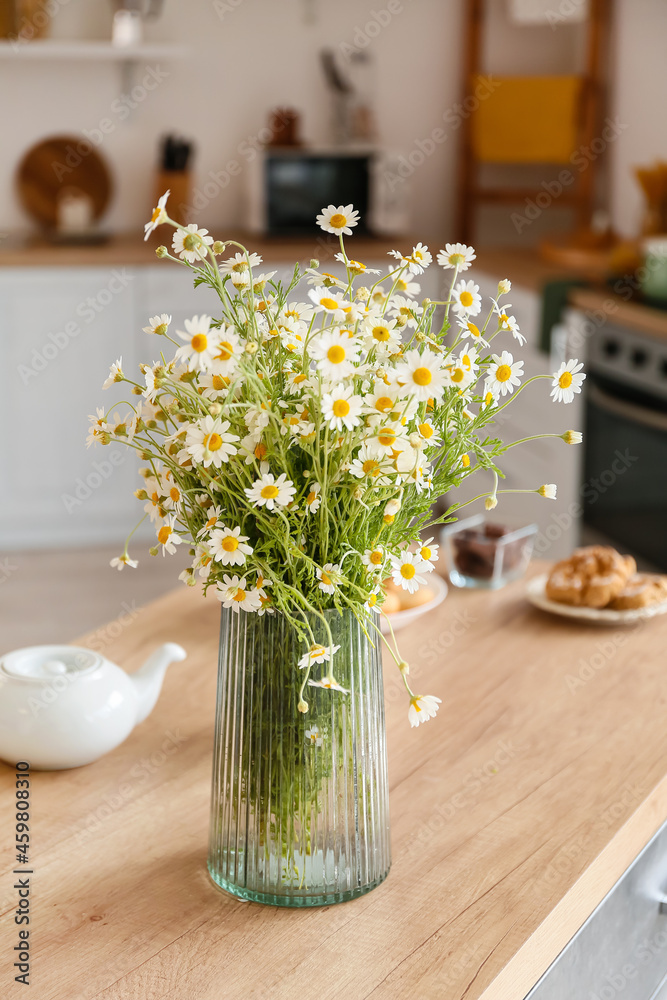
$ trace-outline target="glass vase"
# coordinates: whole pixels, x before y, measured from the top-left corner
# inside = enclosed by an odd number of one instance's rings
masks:
[[[341,648],[334,654],[333,673],[347,693],[306,685],[307,714],[297,710],[305,670],[296,664],[309,647],[283,615],[238,613],[222,608],[208,870],[216,885],[240,898],[281,906],[304,907],[346,901],[370,891],[384,880],[390,868],[389,813],[382,668],[379,636],[367,636],[352,612],[325,611],[333,643]],[[307,617],[316,642],[328,647],[330,640],[322,619],[314,615]],[[324,677],[327,663],[312,666],[311,679]]]

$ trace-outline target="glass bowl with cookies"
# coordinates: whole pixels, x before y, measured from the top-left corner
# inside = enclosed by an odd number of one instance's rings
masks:
[[[549,573],[534,578],[528,583],[527,596],[531,603],[541,609],[563,616],[610,624],[629,623],[667,612],[667,575],[638,572],[635,560],[631,555],[623,555],[611,546],[593,545],[576,549],[570,557],[554,564]]]
[[[490,520],[483,513],[457,522],[442,529],[442,541],[447,553],[450,579],[454,586],[464,588],[497,589],[523,576],[531,559],[537,528],[536,524],[513,527]]]

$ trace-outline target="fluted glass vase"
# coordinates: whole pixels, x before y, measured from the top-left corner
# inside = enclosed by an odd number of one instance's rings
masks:
[[[369,639],[351,612],[325,612],[333,643],[340,646],[334,657],[335,680],[350,693],[306,686],[307,714],[297,710],[304,671],[296,665],[308,646],[281,614],[259,616],[222,608],[208,871],[216,885],[240,898],[276,905],[302,907],[346,901],[368,892],[384,880],[390,867],[388,793],[381,653],[377,636]],[[328,646],[330,641],[321,618],[309,615],[308,622],[316,641]],[[314,680],[324,676],[327,664],[315,664],[310,675]]]

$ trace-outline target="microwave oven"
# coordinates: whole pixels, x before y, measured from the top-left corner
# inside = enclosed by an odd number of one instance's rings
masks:
[[[317,231],[316,216],[329,204],[340,205],[353,204],[360,214],[360,221],[355,231],[376,234],[399,234],[407,228],[407,186],[397,180],[392,154],[365,147],[322,149],[302,147],[264,147],[248,166],[249,198],[247,225],[251,232],[272,236],[314,235]]]

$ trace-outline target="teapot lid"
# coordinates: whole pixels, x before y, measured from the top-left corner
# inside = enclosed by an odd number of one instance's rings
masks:
[[[81,674],[90,672],[102,664],[103,658],[95,652],[81,647],[58,645],[42,645],[16,650],[7,654],[0,659],[0,673],[13,678],[46,683],[62,675],[71,681]]]

